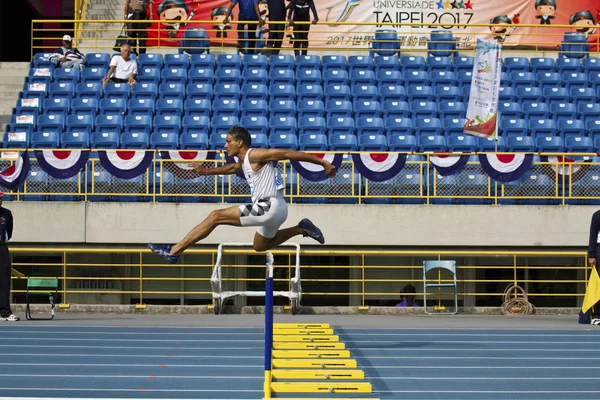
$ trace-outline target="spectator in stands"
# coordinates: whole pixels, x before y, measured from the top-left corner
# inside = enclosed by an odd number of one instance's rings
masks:
[[[401,303],[396,304],[396,307],[412,307],[410,306],[418,307],[419,305],[415,300],[415,296],[416,290],[413,285],[406,285],[400,292]]]
[[[13,322],[18,321],[21,319],[12,313],[10,305],[11,271],[11,257],[6,243],[12,238],[13,226],[13,217],[11,211],[3,207],[2,206],[2,201],[3,193],[0,193],[0,321],[6,321]]]
[[[296,56],[307,54],[307,48],[309,47],[308,36],[310,25],[308,24],[304,24],[294,25],[295,22],[310,22],[310,13],[312,10],[313,18],[312,23],[315,24],[318,22],[318,15],[313,0],[291,0],[288,16],[289,23],[293,26],[293,35],[294,51]]]
[[[238,51],[244,54],[254,54],[256,46],[255,44],[255,40],[257,25],[262,27],[264,23],[258,16],[260,13],[258,6],[259,0],[232,0],[228,8],[222,23],[224,25],[228,25],[230,21],[230,16],[235,5],[238,5],[238,21],[248,21],[238,23],[237,27],[238,33]],[[249,21],[257,21],[255,23]]]
[[[283,181],[274,163],[275,161],[290,160],[303,161],[321,166],[326,174],[333,178],[336,173],[335,167],[325,160],[300,151],[275,149],[253,148],[251,136],[245,128],[238,126],[232,126],[226,136],[225,149],[230,157],[237,158],[238,162],[210,169],[198,163],[190,164],[200,176],[231,174],[243,172],[251,189],[252,203],[212,211],[205,220],[190,231],[183,240],[173,246],[148,243],[148,247],[156,254],[171,263],[177,262],[180,256],[188,247],[205,238],[218,226],[223,225],[235,226],[258,227],[254,237],[253,247],[257,251],[267,251],[298,235],[309,237],[322,244],[326,241],[321,231],[309,219],[302,219],[297,225],[284,229],[279,229],[288,216],[287,204],[283,195]]]
[[[137,62],[130,57],[131,53],[131,48],[129,44],[123,44],[121,47],[120,55],[116,55],[112,57],[109,70],[105,78],[103,78],[103,87],[107,82],[122,83],[126,83],[133,85],[136,81],[136,76],[138,72]]]
[[[62,68],[74,68],[76,67],[81,69],[85,67],[86,60],[84,55],[77,49],[72,46],[72,39],[70,35],[63,35],[63,46],[57,49],[49,58],[52,63]]]
[[[269,38],[266,51],[262,51],[264,55],[275,55],[280,53],[286,28],[285,22],[286,18],[286,6],[283,0],[267,0],[269,12]]]
[[[150,23],[139,21],[145,21],[149,19],[148,15],[151,10],[153,0],[126,0],[124,7],[124,19],[126,20],[133,21],[126,24],[127,33],[135,45],[137,41],[137,49],[134,54],[141,54],[146,53],[146,48],[147,30],[150,26]]]

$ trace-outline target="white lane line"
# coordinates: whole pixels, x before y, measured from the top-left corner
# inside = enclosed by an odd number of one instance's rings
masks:
[[[187,376],[182,376],[144,375],[100,375],[94,374],[90,375],[84,374],[0,374],[0,377],[32,377],[63,378],[69,377],[70,378],[94,378],[92,379],[103,378],[119,379],[123,378],[128,379],[134,378],[139,379],[213,379],[228,380],[237,379],[260,380],[264,380],[264,376],[239,376],[235,375],[231,376],[212,376],[208,375],[202,376],[197,375]]]
[[[183,393],[187,392],[194,393],[213,392],[254,393],[263,393],[263,390],[243,389],[163,389],[148,389],[104,388],[46,388],[18,387],[14,388],[10,387],[2,387],[3,391],[61,391],[99,392],[156,392]],[[72,398],[68,396],[68,400],[72,400]],[[18,399],[22,399],[22,397],[18,397]],[[61,400],[65,400],[64,396]],[[44,399],[48,399],[45,396]],[[115,400],[112,397],[110,399]],[[2,397],[3,400],[6,398]]]
[[[34,353],[29,354],[9,353],[0,353],[0,355],[9,356],[13,355],[26,356],[40,357],[44,356],[57,357],[94,357],[98,358],[103,357],[116,357],[139,358],[164,358],[168,359],[175,358],[210,358],[223,357],[223,355],[172,355],[168,354],[164,355],[150,355],[128,354],[63,354],[65,353],[60,354],[44,353],[46,354]],[[264,359],[264,355],[262,356],[244,356],[244,358],[259,358]],[[512,357],[509,359],[513,359]]]
[[[226,342],[231,343],[232,339],[139,339],[135,338],[129,339],[120,339],[112,338],[108,339],[96,338],[54,338],[37,337],[25,338],[20,337],[8,338],[4,337],[3,340],[26,341],[24,340],[46,341],[63,341],[102,342],[112,342],[110,343],[119,342],[206,342],[210,343],[219,342]],[[247,342],[264,342],[264,338],[262,339],[245,339],[240,341]],[[581,342],[570,342],[573,343],[583,343]],[[368,343],[372,341],[364,341]],[[493,341],[489,342],[493,344]],[[535,341],[530,343],[536,343]]]

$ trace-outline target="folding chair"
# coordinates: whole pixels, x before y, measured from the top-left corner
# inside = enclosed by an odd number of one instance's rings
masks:
[[[456,261],[452,260],[445,260],[439,261],[437,260],[423,261],[424,304],[424,310],[427,315],[437,315],[442,314],[453,315],[457,313],[457,305],[458,307],[457,294],[456,267]],[[442,312],[446,309],[441,304],[441,288],[445,287],[452,287],[454,290],[454,306],[452,312]],[[438,304],[434,308],[441,311],[434,313],[429,312],[427,308],[427,288],[438,288]],[[448,278],[442,279],[442,270],[448,270],[452,275],[452,282],[448,283]],[[434,270],[438,272],[437,276],[434,280],[430,272]]]
[[[53,320],[55,313],[55,302],[58,296],[58,278],[30,278],[27,279],[26,304],[26,318],[29,320]],[[48,296],[51,307],[51,316],[48,318],[36,318],[32,317],[30,307],[30,300],[33,295]]]

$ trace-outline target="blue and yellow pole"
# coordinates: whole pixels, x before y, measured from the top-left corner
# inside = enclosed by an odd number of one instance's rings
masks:
[[[264,345],[265,349],[265,368],[264,391],[264,399],[271,399],[271,390],[272,372],[271,374],[272,362],[273,334],[273,256],[271,253],[267,253],[265,290],[265,341]]]

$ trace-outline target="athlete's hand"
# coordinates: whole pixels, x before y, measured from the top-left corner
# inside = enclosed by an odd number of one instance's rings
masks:
[[[596,265],[596,258],[588,258],[588,263],[591,265],[589,266],[595,267]]]
[[[211,174],[210,173],[210,168],[207,168],[202,165],[203,164],[197,163],[189,163],[188,166],[192,168],[195,172],[202,176]]]
[[[326,161],[323,167],[326,174],[331,178],[335,177],[336,173],[336,167],[334,166],[330,163]]]

